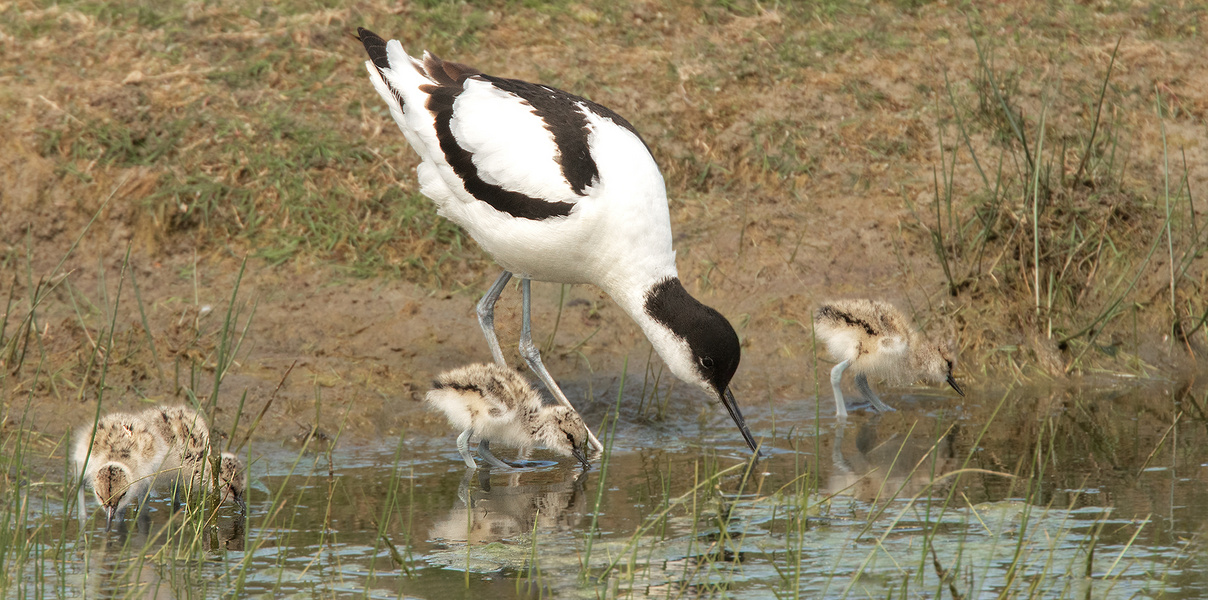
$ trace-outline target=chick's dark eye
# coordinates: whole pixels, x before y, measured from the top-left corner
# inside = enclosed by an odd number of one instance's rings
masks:
[[[699,362],[700,362],[701,366],[707,369],[712,369],[714,366],[714,362],[712,358],[707,356],[701,358]]]

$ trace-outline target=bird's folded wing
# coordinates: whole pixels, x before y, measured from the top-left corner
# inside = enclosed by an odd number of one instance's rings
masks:
[[[466,78],[461,92],[455,99],[448,127],[458,147],[468,153],[479,178],[487,184],[548,202],[575,203],[599,177],[589,147],[589,130],[581,99],[553,88],[481,75]],[[446,158],[455,161],[446,150]]]

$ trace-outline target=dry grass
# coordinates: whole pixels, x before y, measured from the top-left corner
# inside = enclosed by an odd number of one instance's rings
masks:
[[[0,279],[25,290],[55,261],[98,209],[101,216],[81,245],[81,254],[115,268],[130,243],[136,264],[187,255],[254,258],[303,270],[335,269],[361,276],[393,275],[443,289],[478,289],[491,263],[459,229],[438,218],[414,181],[415,160],[364,78],[362,50],[348,34],[359,25],[499,74],[548,82],[611,106],[639,126],[667,175],[683,276],[736,321],[755,360],[800,360],[811,352],[806,324],[813,304],[830,296],[882,296],[914,307],[919,323],[960,336],[970,372],[1059,373],[1100,369],[1145,373],[1205,354],[1202,192],[1208,179],[1202,125],[1208,103],[1208,72],[1202,61],[1206,15],[1202,8],[1036,3],[968,14],[944,4],[828,1],[807,6],[777,3],[449,3],[429,1],[329,7],[299,3],[10,2],[0,7],[0,113],[10,133],[0,143]],[[1119,53],[1106,92],[1099,91],[1117,39]],[[1036,153],[1043,113],[1044,143]]]

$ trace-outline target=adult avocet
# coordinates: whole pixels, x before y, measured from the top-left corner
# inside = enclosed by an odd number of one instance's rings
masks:
[[[425,53],[421,61],[408,55],[397,40],[388,41],[360,27],[359,38],[371,59],[365,63],[372,83],[421,161],[417,169],[421,192],[437,203],[438,213],[463,227],[505,270],[478,304],[478,317],[496,364],[506,364],[494,330],[493,305],[514,273],[521,278],[522,308],[521,355],[562,405],[572,406],[543,365],[531,337],[530,280],[595,284],[604,290],[639,326],[671,371],[680,379],[702,388],[722,402],[753,451],[757,446],[728,387],[740,361],[740,341],[726,317],[690,296],[678,279],[664,181],[648,148],[630,123],[604,106],[552,87],[483,74],[476,69]]]

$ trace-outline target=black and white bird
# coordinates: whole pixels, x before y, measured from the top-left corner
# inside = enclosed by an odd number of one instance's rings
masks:
[[[421,192],[437,203],[438,213],[464,228],[505,270],[478,304],[478,317],[496,364],[506,364],[494,330],[493,307],[513,273],[521,279],[522,303],[521,355],[562,405],[572,406],[543,365],[531,337],[530,280],[598,285],[636,322],[674,375],[720,399],[753,451],[757,447],[729,387],[740,360],[739,337],[723,315],[692,297],[678,279],[664,182],[655,160],[634,127],[615,112],[581,97],[547,86],[487,75],[471,67],[425,53],[421,61],[408,55],[397,40],[388,41],[360,27],[357,32],[371,60],[365,62],[371,81],[421,162],[417,169]]]
[[[510,368],[494,364],[472,364],[442,373],[433,381],[433,388],[424,399],[430,407],[444,414],[452,425],[461,431],[457,441],[458,450],[468,468],[476,470],[477,466],[467,446],[473,435],[479,439],[478,452],[490,466],[508,470],[511,466],[495,457],[489,448],[492,442],[519,448],[525,456],[530,447],[541,444],[562,455],[576,457],[585,467],[590,465],[585,447],[589,441],[589,430],[573,407],[547,405],[524,377]]]
[[[954,378],[955,354],[949,344],[928,338],[913,329],[904,315],[890,303],[861,299],[830,302],[819,307],[814,318],[815,333],[838,362],[831,372],[831,380],[838,417],[847,417],[847,409],[840,386],[843,373],[850,367],[855,373],[855,381],[859,390],[878,412],[892,411],[872,389],[867,380],[868,374],[893,382],[904,382],[922,378],[938,383],[948,383],[960,396],[965,394]]]

